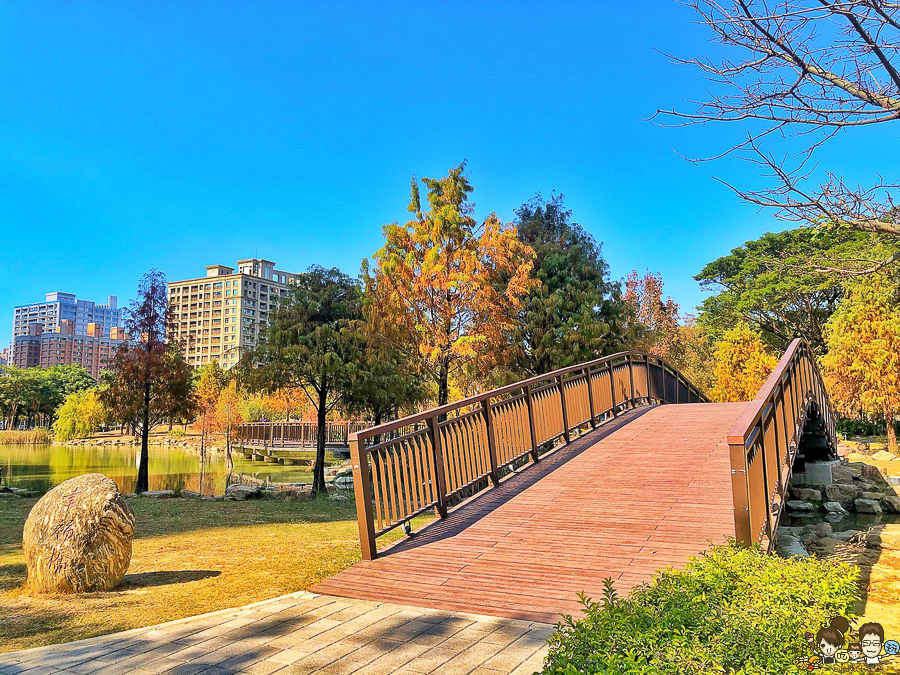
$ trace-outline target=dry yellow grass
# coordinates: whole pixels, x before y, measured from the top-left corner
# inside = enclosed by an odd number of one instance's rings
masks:
[[[134,628],[241,605],[305,589],[360,559],[354,503],[324,499],[308,501],[267,499],[243,502],[212,502],[182,499],[160,500],[133,497],[127,501],[137,517],[132,563],[122,585],[113,591],[75,596],[32,597],[24,590],[25,568],[21,548],[21,529],[34,500],[0,499],[0,652],[75,640]]]

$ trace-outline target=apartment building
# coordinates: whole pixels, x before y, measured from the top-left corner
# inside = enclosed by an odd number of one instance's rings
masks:
[[[276,270],[274,261],[253,258],[237,261],[236,268],[218,264],[206,266],[206,277],[169,282],[169,304],[171,324],[168,340],[182,343],[187,362],[198,367],[215,360],[225,369],[233,367],[245,353],[256,348],[261,335],[266,329],[269,312],[280,298],[286,295],[297,274]]]
[[[40,323],[30,324],[27,335],[18,335],[13,338],[14,349],[13,364],[21,369],[34,367],[47,368],[59,365],[80,364],[97,380],[102,371],[112,369],[117,350],[127,343],[127,336],[121,327],[112,327],[107,338],[100,323],[91,323],[86,326],[84,334],[77,334],[75,322],[69,319],[62,319],[57,330],[46,333]]]
[[[89,300],[78,299],[75,294],[56,291],[45,295],[45,301],[14,307],[13,337],[29,334],[29,325],[40,324],[44,332],[58,332],[63,320],[73,321],[76,336],[87,334],[87,325],[93,323],[98,324],[107,335],[111,329],[122,326],[122,310],[117,307],[117,296],[108,296],[107,304],[99,304]]]

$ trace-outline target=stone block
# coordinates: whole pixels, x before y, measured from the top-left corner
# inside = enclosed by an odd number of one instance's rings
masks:
[[[792,496],[797,500],[816,502],[822,501],[822,492],[816,489],[804,487],[792,487],[790,491]]]
[[[816,462],[806,464],[805,471],[805,484],[809,486],[827,486],[833,484],[832,467],[832,462]]]
[[[828,501],[843,503],[850,502],[858,497],[860,492],[859,488],[853,485],[848,485],[836,484],[825,487],[825,495]]]
[[[809,512],[818,510],[818,506],[808,501],[798,500],[791,500],[786,503],[789,510],[799,512]]]
[[[143,492],[140,496],[148,498],[155,498],[159,499],[168,498],[172,498],[176,497],[176,493],[172,490],[158,490],[154,491],[149,491]]]

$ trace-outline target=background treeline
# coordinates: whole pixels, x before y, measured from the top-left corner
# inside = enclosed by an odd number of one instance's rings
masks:
[[[143,278],[125,319],[130,334],[143,336],[137,345],[118,352],[115,368],[95,384],[78,366],[24,371],[6,367],[0,380],[0,405],[7,424],[53,425],[59,440],[88,435],[104,424],[119,425],[142,437],[145,459],[147,433],[160,424],[194,423],[205,449],[208,434],[223,437],[229,458],[236,426],[246,421],[304,420],[320,422],[315,489],[324,489],[325,421],[337,418],[362,419],[378,423],[514,381],[631,348],[656,353],[681,370],[714,401],[747,401],[754,396],[793,337],[803,337],[816,351],[838,407],[847,417],[885,422],[895,418],[900,392],[896,355],[900,350],[896,282],[889,267],[870,275],[846,275],[811,261],[853,259],[882,247],[877,234],[800,228],[761,237],[708,264],[695,278],[711,293],[693,317],[666,295],[660,274],[633,271],[621,283],[610,278],[601,243],[575,221],[561,194],[529,199],[506,224],[494,212],[478,223],[469,198],[473,189],[462,163],[441,179],[412,180],[408,222],[383,226],[384,243],[353,277],[339,270],[314,266],[298,276],[287,295],[271,312],[260,346],[226,374],[214,363],[196,370],[186,364],[182,345],[164,340],[171,327],[165,277],[154,269]]]

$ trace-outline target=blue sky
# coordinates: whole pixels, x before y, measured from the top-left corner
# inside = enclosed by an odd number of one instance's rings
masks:
[[[259,255],[276,261],[281,269],[298,272],[315,263],[357,274],[361,260],[380,247],[382,223],[406,219],[410,175],[438,177],[467,157],[479,217],[494,211],[511,221],[514,209],[536,192],[562,191],[577,220],[601,241],[614,278],[646,268],[663,273],[667,292],[688,309],[704,297],[692,277],[709,261],[763,232],[784,229],[771,215],[742,204],[711,176],[758,183],[755,170],[732,159],[696,166],[677,156],[717,153],[742,135],[734,125],[664,130],[645,120],[657,109],[704,97],[710,85],[688,67],[671,64],[658,50],[686,55],[719,53],[689,9],[673,0],[630,2],[224,2],[0,3],[0,233],[4,272],[0,277],[0,345],[9,342],[13,306],[40,299],[47,291],[64,290],[101,302],[110,293],[127,303],[142,272],[157,266],[172,280],[203,275],[205,266]],[[898,169],[897,138],[885,126],[835,140],[822,155],[823,165],[864,181]]]

